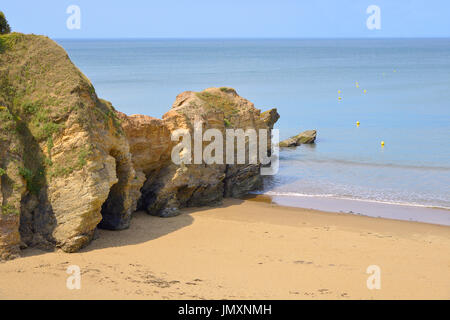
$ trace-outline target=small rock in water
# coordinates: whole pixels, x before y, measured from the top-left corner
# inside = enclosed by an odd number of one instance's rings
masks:
[[[293,147],[298,146],[302,144],[311,144],[315,142],[317,134],[317,130],[307,130],[297,135],[285,140],[281,141],[279,144],[280,147]]]

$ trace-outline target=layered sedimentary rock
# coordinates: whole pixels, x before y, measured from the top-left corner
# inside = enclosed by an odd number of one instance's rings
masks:
[[[147,179],[142,190],[142,197],[139,203],[139,207],[154,215],[169,216],[177,214],[179,208],[190,206],[212,205],[220,203],[223,197],[238,197],[261,186],[260,163],[254,164],[233,165],[221,164],[191,164],[180,166],[170,161],[171,151],[176,142],[171,141],[170,134],[177,129],[187,129],[193,138],[195,123],[201,122],[203,132],[209,129],[218,129],[225,138],[225,129],[267,129],[269,137],[274,124],[278,120],[279,116],[275,109],[262,113],[249,101],[239,96],[233,88],[210,88],[200,92],[184,92],[178,95],[170,111],[163,115],[162,120],[144,116],[135,115],[128,117],[122,114],[118,116],[123,120],[122,124],[129,141],[135,166],[144,172]]]
[[[21,247],[34,246],[51,249],[56,247],[68,252],[77,251],[91,241],[97,227],[115,230],[128,227],[132,214],[138,207],[153,215],[168,216],[177,214],[179,207],[219,204],[223,197],[239,196],[261,185],[260,163],[235,165],[231,164],[189,164],[175,165],[171,160],[172,147],[178,142],[171,140],[171,133],[180,128],[193,132],[194,122],[201,121],[204,129],[215,128],[223,133],[227,128],[264,129],[270,131],[279,117],[275,109],[262,113],[249,101],[237,95],[235,90],[228,88],[212,88],[199,92],[184,92],[177,97],[172,109],[159,119],[141,115],[127,116],[115,110],[109,102],[98,98],[90,81],[73,65],[65,51],[47,37],[14,33],[0,37],[0,260],[17,256]]]
[[[293,147],[298,146],[302,144],[311,144],[315,142],[317,134],[316,130],[307,130],[297,135],[282,141],[279,144],[280,147]]]

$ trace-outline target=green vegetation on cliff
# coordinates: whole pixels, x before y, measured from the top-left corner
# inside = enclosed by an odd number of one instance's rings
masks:
[[[228,94],[236,94],[235,89],[224,87],[220,87],[220,94],[213,93],[205,91],[199,92],[195,95],[202,100],[205,104],[206,108],[211,110],[222,111],[224,114],[224,123],[225,127],[231,127],[233,124],[233,117],[238,115],[239,111],[239,107],[234,100],[229,97]]]
[[[7,204],[6,205],[2,205],[1,207],[2,211],[1,209],[2,214],[7,215],[18,215],[20,214],[19,210],[16,209],[13,205]]]
[[[205,102],[207,107],[218,110],[223,111],[226,118],[227,118],[238,113],[238,109],[236,104],[232,100],[225,96],[214,94],[208,92],[202,91],[204,92],[197,92],[197,96]]]
[[[102,221],[105,228],[119,229],[127,227],[137,203],[141,188],[145,178],[143,173],[134,171],[129,145],[116,111],[110,103],[98,98],[91,83],[70,60],[66,52],[55,42],[44,36],[11,33],[0,36],[0,230],[0,259],[8,258],[16,255],[22,243],[33,246],[58,247],[68,252],[78,251],[91,240],[98,225]]]
[[[83,130],[92,131],[99,130],[98,123],[103,123],[104,130],[114,130],[115,134],[122,134],[120,123],[112,106],[109,102],[97,98],[92,84],[71,62],[64,49],[45,36],[29,35],[12,33],[0,35],[0,148],[8,149],[7,153],[21,159],[23,163],[19,170],[27,185],[29,191],[37,195],[48,179],[59,176],[71,174],[74,170],[80,170],[85,166],[92,155],[89,145],[80,146],[72,150],[66,150],[56,161],[52,156],[54,146],[64,131],[75,123]]]

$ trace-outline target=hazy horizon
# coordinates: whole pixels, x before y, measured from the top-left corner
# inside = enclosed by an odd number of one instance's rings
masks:
[[[417,37],[413,36],[409,37],[372,37],[368,38],[360,37],[337,37],[333,38],[329,37],[264,37],[191,37],[148,37],[113,37],[91,38],[52,37],[42,34],[43,36],[47,36],[55,40],[91,40],[95,41],[102,40],[410,40],[408,39],[415,40],[413,39],[421,40],[446,39],[450,39],[450,36],[422,37]]]

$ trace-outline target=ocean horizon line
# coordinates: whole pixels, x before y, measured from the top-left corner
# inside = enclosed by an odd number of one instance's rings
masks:
[[[62,40],[66,41],[69,40],[80,41],[125,40],[135,41],[138,40],[156,40],[160,41],[169,40],[192,40],[197,41],[202,40],[204,41],[211,40],[215,41],[220,40],[227,40],[236,41],[240,40],[244,41],[267,40],[450,40],[450,36],[441,37],[437,36],[431,37],[336,37],[332,38],[328,37],[95,37],[77,38],[49,37],[55,40]]]

